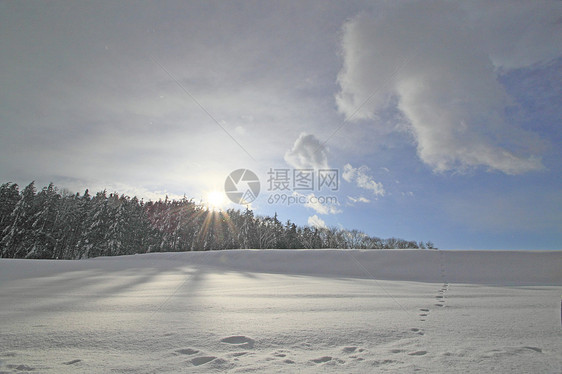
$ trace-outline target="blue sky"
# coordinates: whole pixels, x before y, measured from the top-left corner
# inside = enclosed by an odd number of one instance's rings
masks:
[[[280,219],[305,224],[356,228],[375,236],[432,241],[441,248],[484,249],[561,249],[562,237],[562,129],[562,3],[558,1],[411,1],[203,2],[175,1],[116,2],[0,2],[0,130],[0,181],[26,184],[34,179],[39,186],[52,182],[71,191],[109,190],[154,200],[167,195],[206,199],[209,192],[222,190],[228,173],[243,167],[259,174],[263,189],[251,206],[257,214],[279,214]],[[286,191],[290,196],[303,196],[309,204],[268,204],[267,171],[271,169],[309,169],[331,168],[339,171],[339,191]],[[315,197],[336,196],[337,204],[310,204],[311,193]],[[225,201],[221,208],[237,206]]]

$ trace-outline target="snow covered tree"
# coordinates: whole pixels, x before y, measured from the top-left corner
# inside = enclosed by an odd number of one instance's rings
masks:
[[[19,195],[18,185],[14,183],[5,183],[0,186],[0,235],[4,230],[10,223],[10,216],[17,204],[20,199],[20,193]]]
[[[52,182],[49,185],[36,195],[35,199],[36,209],[36,213],[33,215],[31,228],[30,245],[32,241],[32,246],[26,253],[26,258],[53,258],[55,248],[57,244],[57,238],[54,236],[59,214],[58,210],[61,196],[58,193]]]
[[[106,233],[109,228],[109,214],[108,201],[106,191],[96,193],[98,194],[91,200],[88,213],[82,227],[80,240],[77,244],[77,258],[85,258],[106,255],[107,251]]]
[[[35,200],[35,189],[34,182],[31,182],[22,192],[19,200],[13,210],[8,219],[8,223],[3,232],[3,237],[0,243],[0,249],[3,257],[7,257],[20,258],[25,256],[32,245],[33,239],[33,218],[36,209]]]
[[[246,208],[246,209],[242,217],[241,224],[239,232],[239,242],[244,249],[255,248],[259,246],[258,240],[258,236],[253,211]]]

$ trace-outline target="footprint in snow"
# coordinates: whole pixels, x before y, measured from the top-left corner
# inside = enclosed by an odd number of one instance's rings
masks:
[[[319,358],[313,359],[311,359],[311,361],[319,364],[322,363],[328,362],[332,360],[332,357],[330,356],[324,356]]]
[[[416,351],[408,353],[408,355],[413,356],[422,356],[428,353],[426,352],[428,351],[424,351],[423,350],[419,351]]]
[[[67,362],[62,363],[65,365],[72,365],[78,363],[82,361],[81,359],[74,359],[76,360],[72,360]]]
[[[174,351],[180,354],[188,355],[192,355],[198,353],[199,353],[199,351],[191,348],[187,348],[185,349],[181,349]]]
[[[239,347],[253,348],[255,341],[252,339],[248,337],[244,336],[229,336],[231,337],[226,337],[222,339],[221,340],[222,343],[226,343]]]
[[[200,357],[196,357],[191,360],[191,362],[194,366],[198,366],[203,365],[216,359],[216,356],[202,356]]]
[[[537,347],[527,346],[525,346],[522,348],[534,351],[540,353],[542,353],[542,349]]]
[[[398,361],[387,359],[383,360],[379,360],[371,361],[371,365],[376,367],[384,365],[392,364],[397,362]]]
[[[13,369],[19,371],[31,371],[35,370],[35,368],[22,364],[18,365],[7,365],[6,367],[10,369]]]

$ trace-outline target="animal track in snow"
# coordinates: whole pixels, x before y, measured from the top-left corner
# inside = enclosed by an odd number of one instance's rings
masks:
[[[318,364],[328,362],[332,360],[332,357],[330,356],[325,356],[314,359],[311,359],[311,361]]]
[[[424,333],[417,328],[413,328],[409,330],[411,331],[418,334],[419,335],[424,335]]]
[[[185,349],[181,349],[174,351],[180,354],[188,355],[192,355],[198,353],[199,353],[199,351],[191,348],[187,348]]]
[[[81,359],[76,359],[66,362],[62,363],[65,365],[72,365],[78,363],[82,361]]]
[[[408,353],[408,355],[413,356],[422,356],[428,353],[426,352],[428,351],[421,350],[420,351],[416,351]]]
[[[13,369],[17,371],[23,371],[27,372],[28,371],[32,371],[36,369],[33,367],[22,364],[18,365],[7,365],[6,367],[10,369]]]
[[[198,366],[203,365],[216,359],[216,356],[199,356],[201,357],[197,357],[193,358],[190,362],[195,366]]]
[[[222,339],[221,340],[222,343],[225,343],[240,347],[242,347],[253,348],[255,341],[252,339],[248,337],[244,336],[229,336],[231,337],[226,337]]]

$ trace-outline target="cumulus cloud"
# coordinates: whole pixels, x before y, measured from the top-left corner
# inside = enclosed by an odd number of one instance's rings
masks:
[[[323,169],[328,168],[327,154],[325,145],[320,142],[320,140],[311,134],[301,133],[299,137],[296,140],[292,148],[286,152],[284,158],[286,162],[295,168],[300,169],[306,169],[310,168],[317,169]]]
[[[323,220],[316,215],[315,215],[308,217],[308,225],[312,227],[319,228],[325,228],[327,227],[324,220]]]
[[[343,171],[342,176],[343,179],[350,183],[354,183],[355,182],[357,186],[363,189],[370,190],[373,194],[377,195],[384,196],[385,192],[383,184],[375,181],[372,177],[368,175],[369,169],[368,167],[364,165],[357,168],[352,167],[350,164],[346,164]]]
[[[526,67],[558,57],[562,54],[560,18],[562,3],[545,1],[529,2],[518,2],[516,7],[512,1],[473,3],[458,3],[438,0],[397,5],[393,3],[375,17],[363,13],[348,21],[344,26],[342,40],[343,66],[337,78],[341,89],[336,98],[338,109],[349,118],[368,120],[374,120],[378,111],[393,105],[410,121],[408,129],[416,140],[418,156],[436,171],[459,170],[471,167],[482,166],[509,174],[518,174],[543,168],[539,156],[544,142],[534,134],[506,121],[505,110],[512,102],[504,88],[498,81],[498,74],[509,69]]]

